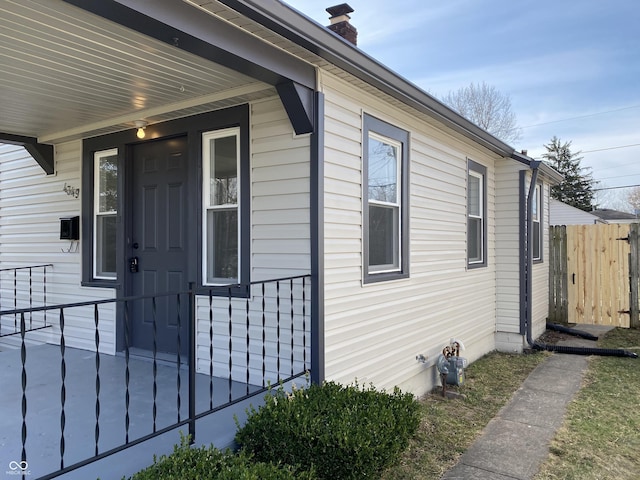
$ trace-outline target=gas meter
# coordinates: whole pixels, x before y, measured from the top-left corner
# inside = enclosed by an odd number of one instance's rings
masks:
[[[464,369],[467,367],[468,363],[467,359],[459,356],[460,350],[465,348],[460,340],[451,339],[450,345],[444,347],[442,354],[438,357],[437,368],[441,376],[444,388],[445,384],[460,386],[464,384],[465,378],[465,374]]]

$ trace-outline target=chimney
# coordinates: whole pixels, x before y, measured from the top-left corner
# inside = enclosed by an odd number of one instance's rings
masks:
[[[349,23],[350,17],[348,14],[354,12],[354,11],[347,3],[342,4],[327,8],[326,11],[331,15],[330,20],[331,24],[327,28],[334,32],[353,44],[357,46],[357,30]]]

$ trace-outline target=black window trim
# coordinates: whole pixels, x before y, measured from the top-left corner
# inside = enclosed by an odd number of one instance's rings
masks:
[[[367,284],[408,278],[410,274],[409,249],[409,161],[410,141],[409,132],[363,112],[362,171],[363,221],[363,283]],[[373,273],[369,273],[369,211],[368,188],[368,140],[370,131],[400,143],[402,145],[400,185],[401,189],[400,208],[400,234],[399,251],[400,258],[398,271]]]
[[[466,214],[467,228],[467,236],[466,243],[467,247],[466,252],[467,269],[483,268],[488,266],[487,251],[488,253],[487,242],[488,238],[487,211],[487,167],[470,159],[467,159],[467,197],[468,195],[468,181],[469,173],[472,171],[482,176],[482,261],[478,262],[470,262],[469,258],[468,243],[469,216],[468,207],[468,196],[467,199],[467,210]]]
[[[196,228],[191,249],[195,252],[187,267],[187,274],[199,292],[213,291],[215,295],[229,295],[229,286],[204,286],[202,275],[202,183],[202,134],[210,131],[240,126],[240,152],[241,197],[240,201],[241,229],[240,254],[242,258],[239,284],[231,286],[231,295],[242,297],[246,296],[246,285],[251,282],[251,217],[249,104],[236,106],[147,126],[145,140],[138,139],[134,128],[102,136],[85,139],[82,146],[82,218],[81,237],[82,253],[81,286],[123,289],[125,282],[125,264],[122,260],[126,254],[127,216],[125,210],[128,197],[125,169],[128,152],[132,145],[156,139],[187,135],[189,156],[198,167],[190,175],[190,183],[197,196],[192,199],[194,208],[192,214]],[[94,152],[118,148],[118,205],[117,222],[119,227],[116,244],[117,271],[115,279],[96,279],[93,275],[94,254],[93,249],[94,234],[93,230],[94,198]]]

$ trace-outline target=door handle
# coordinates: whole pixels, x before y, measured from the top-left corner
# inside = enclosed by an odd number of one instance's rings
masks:
[[[129,258],[129,268],[131,273],[137,273],[139,269],[139,260],[137,256],[136,256]]]

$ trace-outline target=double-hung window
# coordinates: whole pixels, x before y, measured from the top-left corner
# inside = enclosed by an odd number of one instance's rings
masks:
[[[240,240],[241,229],[240,216],[241,183],[239,179],[240,165],[240,128],[223,129],[202,134],[203,170],[203,226],[203,285],[216,285],[238,283],[241,269]]]
[[[532,201],[532,259],[535,261],[542,261],[542,251],[541,247],[542,243],[542,231],[541,227],[542,211],[542,187],[540,184],[536,184]]]
[[[469,268],[483,267],[487,265],[486,252],[486,228],[486,167],[483,166],[471,160],[468,160],[467,189],[467,262]]]
[[[408,250],[408,132],[365,114],[364,121],[363,168],[364,260],[364,283],[407,277],[409,273]]]
[[[93,277],[99,279],[112,280],[116,278],[116,250],[118,183],[118,152],[116,148],[111,150],[98,151],[94,153],[94,192],[93,211],[94,215],[93,268]]]

